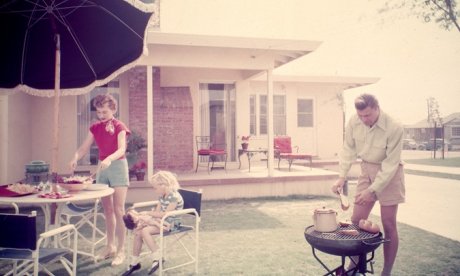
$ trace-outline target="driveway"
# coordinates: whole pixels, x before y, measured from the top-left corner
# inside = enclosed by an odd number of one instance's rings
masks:
[[[460,242],[460,221],[457,213],[460,209],[460,180],[455,180],[406,174],[405,176],[406,184],[406,203],[399,205],[398,216],[398,222],[403,223],[435,233],[441,236],[455,240]],[[375,215],[380,216],[380,207],[377,203],[372,212]]]

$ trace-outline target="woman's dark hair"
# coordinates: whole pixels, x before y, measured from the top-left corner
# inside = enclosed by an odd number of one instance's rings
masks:
[[[363,110],[368,107],[375,109],[379,107],[379,105],[378,101],[375,97],[374,95],[368,94],[362,94],[356,98],[354,103],[357,110]]]
[[[93,100],[93,106],[96,108],[100,108],[104,106],[104,104],[108,103],[108,107],[112,110],[117,110],[117,103],[116,99],[110,94],[109,93],[105,94],[97,95]]]

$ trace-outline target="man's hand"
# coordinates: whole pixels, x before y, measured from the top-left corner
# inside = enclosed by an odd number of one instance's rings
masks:
[[[343,187],[345,183],[345,179],[343,178],[339,178],[331,188],[332,192],[336,194],[338,194],[340,193],[338,192],[343,190]]]
[[[354,203],[358,205],[363,205],[367,204],[376,200],[376,196],[375,196],[374,192],[369,189],[366,189],[361,192],[357,193],[355,196],[355,201]]]

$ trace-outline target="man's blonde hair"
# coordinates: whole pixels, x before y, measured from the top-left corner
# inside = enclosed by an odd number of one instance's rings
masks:
[[[172,173],[168,171],[159,171],[153,175],[150,181],[151,184],[164,185],[168,187],[173,191],[177,191],[180,187],[180,186],[176,177],[175,174]]]

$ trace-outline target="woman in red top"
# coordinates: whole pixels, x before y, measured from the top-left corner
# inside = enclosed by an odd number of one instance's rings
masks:
[[[78,160],[88,153],[93,142],[96,142],[99,149],[99,157],[98,172],[96,178],[96,183],[104,183],[115,189],[113,195],[101,199],[106,220],[107,247],[97,256],[97,260],[107,259],[113,257],[112,265],[118,265],[124,262],[125,257],[124,253],[125,231],[123,220],[125,202],[129,183],[129,177],[127,161],[125,155],[127,140],[130,130],[126,127],[124,123],[114,118],[114,115],[117,111],[117,102],[111,94],[99,95],[94,98],[93,104],[97,111],[97,116],[99,121],[90,126],[88,135],[83,144],[79,147],[70,163],[71,170],[75,170]],[[115,237],[118,241],[115,247]]]

